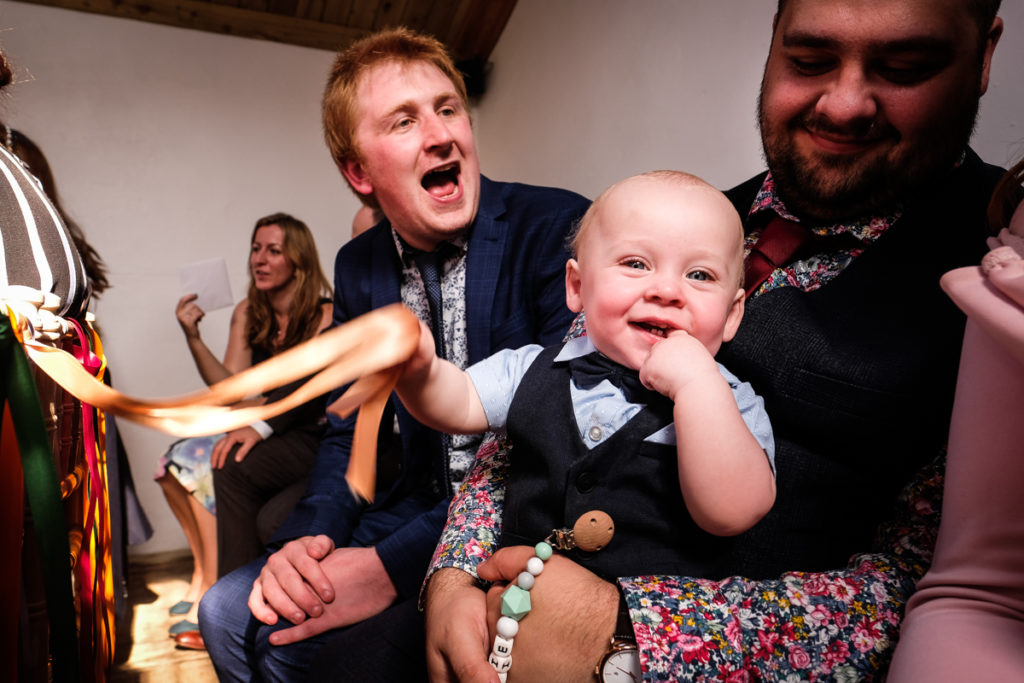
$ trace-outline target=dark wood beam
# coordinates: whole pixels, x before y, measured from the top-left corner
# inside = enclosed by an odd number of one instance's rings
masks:
[[[301,18],[194,0],[15,0],[22,2],[106,15],[210,32],[272,41],[334,51],[341,49],[366,34],[366,30]]]

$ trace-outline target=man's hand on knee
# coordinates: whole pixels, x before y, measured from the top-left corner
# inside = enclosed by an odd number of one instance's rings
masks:
[[[296,625],[305,620],[306,616],[318,617],[323,611],[323,605],[335,599],[335,586],[320,564],[334,549],[333,541],[329,537],[322,535],[314,537],[307,536],[292,541],[271,555],[255,581],[249,599],[249,606],[253,616],[265,624],[274,625],[280,615]]]
[[[377,553],[374,548],[339,548],[330,553],[319,565],[332,584],[337,587],[336,598],[322,603],[323,612],[307,619],[293,627],[274,632],[269,638],[271,645],[283,645],[299,641],[329,630],[355,624],[378,614],[393,604],[397,596],[397,591]]]

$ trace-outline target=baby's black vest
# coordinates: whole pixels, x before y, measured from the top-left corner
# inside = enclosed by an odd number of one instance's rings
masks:
[[[502,545],[533,545],[558,528],[570,528],[583,513],[599,508],[611,516],[615,525],[615,536],[603,550],[591,553],[573,549],[568,556],[595,573],[608,577],[654,574],[675,574],[714,578],[720,575],[718,560],[731,540],[705,533],[691,520],[679,489],[676,447],[642,441],[646,437],[673,422],[671,410],[644,408],[608,440],[589,450],[580,438],[572,404],[568,363],[552,361],[562,347],[545,348],[526,372],[511,402],[507,431],[512,442],[511,471],[505,495]]]

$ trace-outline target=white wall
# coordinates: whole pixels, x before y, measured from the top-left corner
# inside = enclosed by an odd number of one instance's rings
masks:
[[[0,41],[22,76],[0,107],[0,116],[39,142],[53,166],[65,204],[108,263],[114,285],[95,306],[118,389],[135,395],[160,398],[201,387],[173,316],[179,264],[223,254],[229,260],[236,299],[244,295],[246,242],[254,218],[281,209],[305,219],[316,234],[324,267],[328,268],[358,205],[337,174],[321,142],[318,103],[331,53],[164,27],[0,0]],[[721,187],[737,183],[762,168],[754,111],[761,69],[767,50],[774,0],[520,0],[492,57],[495,65],[487,94],[474,112],[484,171],[493,178],[565,186],[592,197],[615,180],[639,171],[669,167],[694,171]],[[985,159],[1004,164],[1024,154],[1024,86],[1016,73],[1024,62],[1024,4],[1011,0],[1003,4],[1006,34],[996,53],[992,84],[983,104],[975,146]],[[154,552],[184,546],[184,540],[150,476],[154,462],[172,438],[122,422],[137,486],[157,534],[135,552]],[[224,347],[228,310],[208,315],[203,331],[216,353]]]
[[[478,109],[477,128],[485,172],[497,177],[564,186],[593,197],[610,184],[633,173],[659,168],[677,168],[693,172],[724,188],[742,181],[764,167],[756,124],[756,98],[768,46],[776,0],[556,0],[520,0],[491,58],[494,64],[488,93]],[[1024,83],[1019,76],[1024,60],[1024,2],[1005,0],[1001,14],[1007,27],[996,53],[989,92],[983,99],[974,147],[985,160],[1003,165],[1024,155]]]
[[[0,2],[0,42],[20,77],[0,106],[0,118],[34,138],[49,158],[64,204],[109,266],[112,286],[94,306],[117,389],[133,395],[156,398],[189,392],[203,387],[173,313],[179,295],[178,265],[222,255],[227,261],[235,300],[245,296],[248,239],[256,218],[283,210],[307,222],[316,236],[323,267],[331,278],[334,253],[349,234],[351,219],[359,204],[341,180],[322,141],[318,103],[333,53],[11,2]],[[152,475],[157,457],[174,438],[119,420],[142,502],[157,531],[152,540],[135,550],[154,553],[186,545]],[[204,338],[218,356],[225,348],[230,308],[209,313],[202,325]]]

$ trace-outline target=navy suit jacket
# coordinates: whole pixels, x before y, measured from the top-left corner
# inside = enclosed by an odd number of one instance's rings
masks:
[[[469,360],[472,364],[502,349],[537,343],[547,346],[562,340],[575,315],[566,307],[564,285],[567,235],[589,205],[588,199],[564,190],[493,181],[481,176],[481,195],[477,214],[469,232],[466,271],[466,311]],[[271,540],[272,545],[304,535],[328,534],[339,547],[347,546],[364,510],[386,510],[410,495],[423,497],[431,512],[408,518],[400,528],[375,546],[401,597],[417,594],[446,518],[451,493],[443,480],[438,484],[439,464],[430,461],[440,435],[416,422],[392,395],[401,439],[397,476],[377,491],[374,502],[368,506],[353,497],[344,479],[350,452],[355,416],[343,420],[331,414],[305,497]],[[386,220],[340,248],[335,263],[334,324],[340,324],[374,309],[400,301],[402,264],[395,247],[389,224]]]

